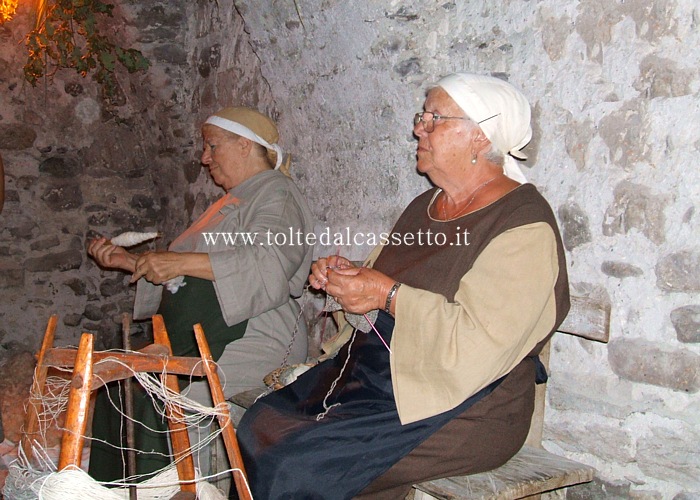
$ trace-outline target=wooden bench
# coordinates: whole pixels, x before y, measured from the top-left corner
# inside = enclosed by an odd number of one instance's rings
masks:
[[[508,500],[529,497],[538,497],[542,493],[574,485],[591,481],[595,473],[595,468],[559,456],[544,450],[541,446],[544,418],[546,384],[537,386],[535,408],[529,434],[525,446],[510,460],[502,466],[489,472],[434,480],[414,485],[414,500],[446,500],[473,499]],[[572,296],[571,309],[564,323],[560,327],[558,331],[587,339],[607,343],[609,339],[610,307],[593,299]],[[549,365],[550,344],[547,344],[540,357],[545,367]]]

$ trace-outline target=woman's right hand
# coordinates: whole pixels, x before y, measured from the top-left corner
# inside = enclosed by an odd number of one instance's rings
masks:
[[[114,245],[106,238],[102,237],[91,240],[88,246],[88,253],[102,268],[119,269],[133,273],[135,270],[135,264],[137,256],[129,252],[122,247]]]
[[[316,289],[325,289],[325,286],[328,281],[327,269],[349,269],[355,267],[352,262],[345,258],[340,256],[333,255],[325,258],[321,258],[314,262],[311,267],[311,273],[308,279],[310,286]]]

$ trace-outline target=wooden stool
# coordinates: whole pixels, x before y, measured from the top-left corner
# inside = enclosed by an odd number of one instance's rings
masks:
[[[107,352],[93,352],[94,336],[88,333],[82,335],[78,349],[52,348],[57,319],[55,315],[50,318],[40,352],[23,436],[21,444],[27,458],[31,461],[32,453],[31,444],[38,433],[38,424],[48,369],[52,367],[73,369],[65,425],[57,469],[61,470],[69,466],[80,467],[82,453],[87,425],[91,393],[108,382],[126,379],[133,376],[133,372],[150,372],[161,373],[162,380],[168,389],[179,393],[177,375],[207,376],[214,405],[222,410],[217,417],[230,463],[234,471],[234,480],[239,497],[244,500],[253,500],[247,486],[245,469],[228,408],[212,356],[201,325],[194,325],[195,336],[201,357],[172,357],[172,349],[162,317],[158,315],[153,316],[154,343],[139,351],[119,353]],[[186,426],[181,420],[184,411],[176,404],[171,404],[166,411],[174,455],[182,494],[190,493],[190,498],[196,491],[194,465]]]

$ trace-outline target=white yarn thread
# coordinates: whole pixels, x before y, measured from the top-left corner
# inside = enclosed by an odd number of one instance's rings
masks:
[[[332,383],[323,401],[323,406],[325,411],[320,413],[316,415],[316,421],[322,420],[328,413],[331,409],[337,406],[341,406],[341,403],[337,403],[327,407],[327,400],[331,395],[342,376],[350,359],[351,349],[357,334],[357,329],[354,330],[348,348],[348,354],[339,374],[336,378]]]
[[[12,492],[5,491],[6,495],[14,500],[36,499],[45,500],[64,500],[68,498],[79,498],[83,500],[129,500],[129,487],[108,488],[91,477],[82,469],[71,467],[57,472],[49,472],[39,477],[32,478],[26,490],[18,497]],[[178,480],[177,471],[173,466],[165,469],[156,476],[136,485],[139,500],[168,500],[180,490],[180,484]],[[228,497],[222,492],[202,479],[196,470],[196,487],[198,500],[224,500]],[[13,480],[12,468],[7,481]]]
[[[18,458],[10,464],[9,472],[3,492],[6,498],[14,500],[63,500],[67,498],[80,498],[84,500],[120,500],[129,498],[129,486],[137,485],[139,500],[154,500],[169,499],[181,489],[177,474],[177,461],[172,463],[151,477],[139,483],[134,482],[149,476],[144,474],[127,478],[123,481],[104,483],[97,482],[81,469],[72,466],[59,472],[38,440],[32,446],[37,468],[31,465],[21,447],[18,452]],[[154,405],[158,412],[165,416],[168,409],[174,409],[174,405],[179,406],[182,411],[176,420],[189,427],[196,426],[226,414],[226,403],[221,403],[215,407],[204,406],[168,388],[154,375],[135,371],[129,366],[115,358],[106,358],[95,364],[108,361],[122,365],[130,371],[152,399],[157,398],[164,402],[164,409]],[[41,402],[43,407],[39,412],[40,434],[43,438],[45,430],[67,405],[70,381],[59,377],[47,377],[43,396],[32,392],[34,403]],[[228,497],[205,480],[227,473],[242,473],[241,469],[229,469],[220,473],[205,477],[200,476],[199,471],[195,470],[198,498],[202,500],[224,500]],[[210,433],[189,450],[194,454],[215,440],[222,433],[220,429]],[[111,403],[122,416],[128,419],[116,404]],[[246,488],[250,491],[246,478],[242,475]],[[109,489],[104,485],[117,486]],[[183,460],[187,454],[178,459]]]

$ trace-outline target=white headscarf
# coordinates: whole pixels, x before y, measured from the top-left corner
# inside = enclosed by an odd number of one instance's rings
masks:
[[[470,119],[479,124],[482,130],[493,146],[505,155],[504,170],[505,175],[523,184],[528,181],[511,155],[519,160],[528,158],[520,150],[530,142],[532,135],[530,123],[531,115],[530,105],[524,95],[510,84],[494,77],[464,73],[456,73],[447,76],[438,81],[436,85],[444,89],[466,114]]]

